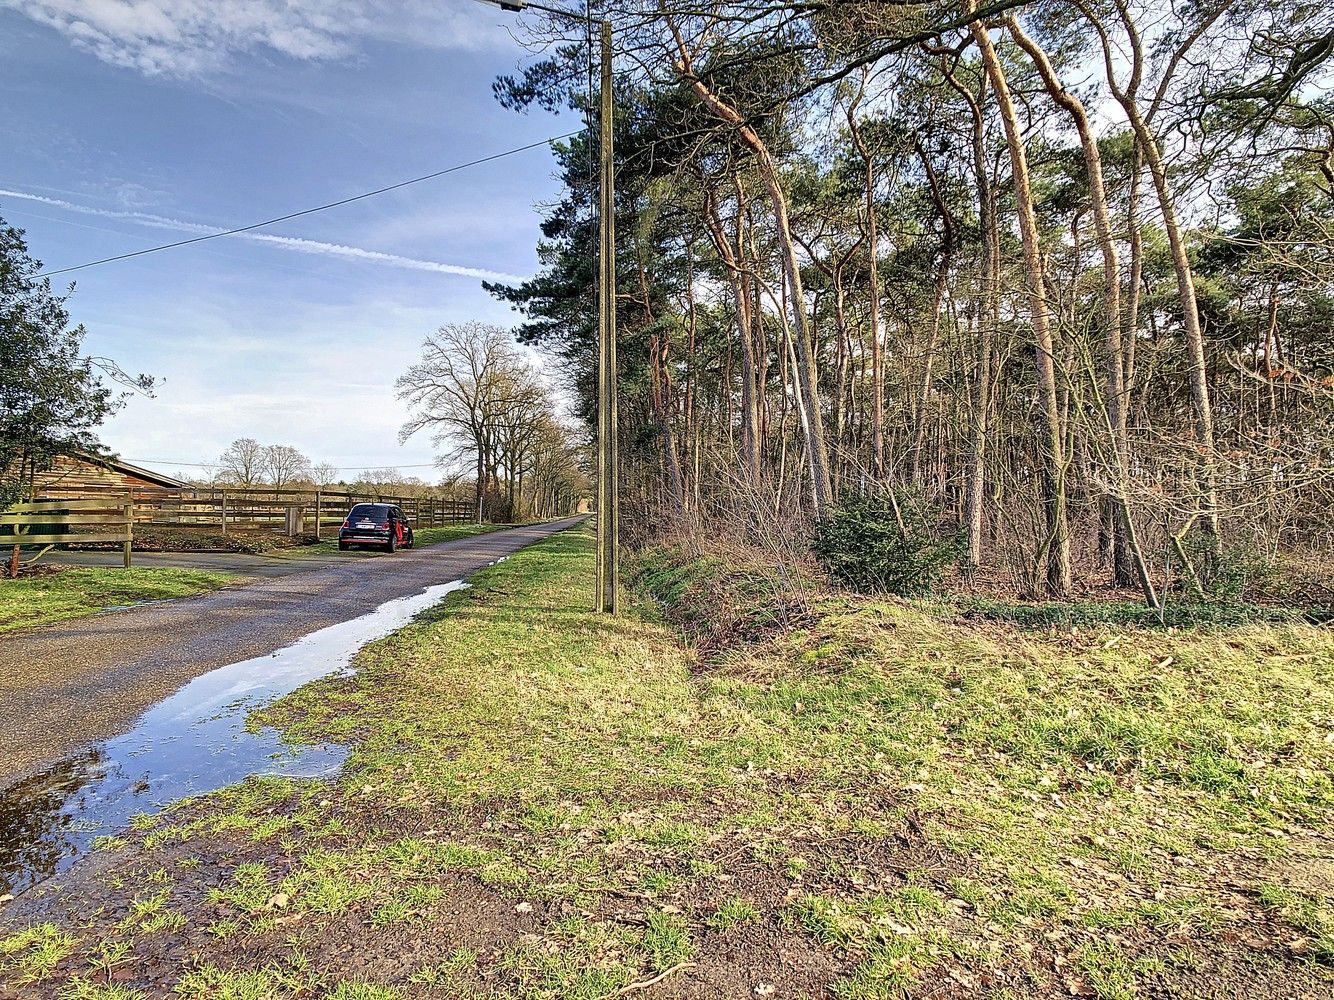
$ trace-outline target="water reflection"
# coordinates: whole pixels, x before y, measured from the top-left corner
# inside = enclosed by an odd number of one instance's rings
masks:
[[[360,647],[393,631],[464,584],[456,580],[382,605],[367,615],[319,630],[276,652],[225,666],[196,678],[143,714],[132,730],[0,792],[0,894],[20,892],[68,866],[88,851],[97,837],[121,832],[136,813],[154,811],[172,800],[222,788],[254,774],[315,778],[335,772],[346,759],[346,749],[338,745],[287,746],[274,729],[245,730],[248,712],[317,678],[348,669],[352,658]]]

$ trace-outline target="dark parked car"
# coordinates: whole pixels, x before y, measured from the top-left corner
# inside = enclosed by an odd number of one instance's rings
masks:
[[[355,545],[375,546],[393,553],[398,547],[413,548],[414,541],[412,529],[400,508],[391,504],[377,503],[360,503],[353,506],[339,530],[339,549],[344,552]]]

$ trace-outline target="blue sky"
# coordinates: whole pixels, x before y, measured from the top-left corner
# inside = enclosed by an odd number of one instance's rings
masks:
[[[468,0],[390,3],[379,0],[0,0],[0,90],[8,96],[0,131],[0,216],[26,231],[30,250],[50,268],[64,267],[194,235],[191,227],[230,228],[333,200],[578,128],[576,118],[506,112],[491,98],[491,80],[532,57],[506,32],[513,16]],[[124,457],[145,462],[209,462],[236,436],[296,446],[313,459],[341,466],[395,465],[432,479],[433,450],[425,438],[400,447],[395,436],[406,413],[393,396],[392,380],[414,360],[421,337],[445,322],[476,318],[511,326],[516,316],[481,290],[478,273],[529,276],[536,268],[537,206],[557,196],[549,150],[540,149],[261,231],[303,243],[228,238],[59,276],[78,283],[69,308],[88,329],[87,350],[161,379],[156,399],[134,399],[104,427],[103,440]]]

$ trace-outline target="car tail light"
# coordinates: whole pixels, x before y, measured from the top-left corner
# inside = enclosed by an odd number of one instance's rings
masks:
[[[382,529],[387,529],[390,527],[390,523],[388,521],[380,523],[379,527]]]
[[[349,521],[345,519],[341,526],[343,528],[348,528],[349,526]]]

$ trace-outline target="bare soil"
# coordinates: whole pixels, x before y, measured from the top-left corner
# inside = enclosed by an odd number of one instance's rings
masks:
[[[854,971],[859,954],[820,942],[781,914],[798,893],[876,889],[869,879],[889,890],[927,873],[940,888],[967,869],[967,863],[917,834],[910,819],[895,838],[817,838],[797,846],[812,862],[809,872],[795,879],[774,864],[750,859],[745,844],[719,843],[708,853],[720,869],[669,900],[610,894],[591,910],[571,902],[534,900],[488,885],[474,874],[443,871],[432,877],[442,896],[406,921],[375,927],[367,905],[329,916],[305,912],[288,914],[275,902],[270,926],[222,938],[206,929],[236,914],[232,905],[210,899],[210,888],[227,884],[239,864],[263,863],[280,876],[294,861],[271,839],[258,842],[236,831],[154,847],[124,846],[101,852],[73,871],[0,908],[0,926],[18,927],[51,922],[78,930],[82,942],[42,984],[0,983],[2,1000],[45,1000],[67,976],[87,974],[99,941],[124,936],[148,887],[169,886],[164,910],[184,915],[186,929],[134,933],[131,955],[96,980],[139,991],[132,997],[169,1000],[183,971],[213,966],[232,971],[291,967],[297,953],[313,957],[328,983],[363,980],[396,985],[407,997],[506,997],[527,995],[504,956],[520,945],[559,949],[561,921],[569,919],[641,928],[650,908],[681,912],[694,922],[691,957],[661,977],[646,977],[630,992],[637,996],[697,1000],[746,997],[835,997],[834,985]],[[1023,944],[999,964],[949,956],[899,995],[926,1000],[963,1000],[978,997],[1129,997],[1213,1000],[1326,1000],[1334,983],[1327,969],[1294,956],[1283,928],[1240,896],[1234,922],[1207,936],[1191,931],[1123,937],[1117,942],[1125,952],[1162,970],[1141,978],[1139,992],[1109,993],[1072,961],[1081,935],[1056,935]],[[335,795],[332,814],[347,824],[350,843],[370,833],[389,842],[404,835],[481,843],[489,837],[486,816],[404,809],[371,817],[360,811],[355,796]],[[717,930],[694,917],[737,895],[754,902],[759,918]],[[414,984],[409,977],[446,959],[462,948],[477,954],[464,976],[440,986]],[[207,815],[206,803],[174,817],[177,822]],[[296,798],[273,809],[276,816],[299,807]],[[962,906],[953,920],[965,925],[970,916]]]
[[[257,554],[278,550],[299,548],[315,544],[319,541],[313,533],[303,533],[290,537],[279,531],[263,529],[231,528],[224,534],[220,529],[208,528],[164,527],[148,525],[136,527],[132,546],[135,552],[226,552]],[[71,543],[66,547],[73,551],[120,551],[119,543]]]

